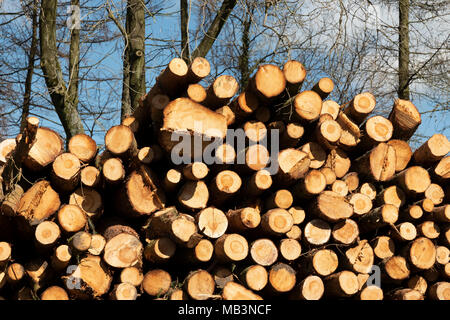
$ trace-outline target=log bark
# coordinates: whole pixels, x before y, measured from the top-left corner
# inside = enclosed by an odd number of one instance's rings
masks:
[[[374,110],[376,103],[376,99],[372,94],[368,92],[364,92],[355,96],[347,106],[344,110],[344,113],[350,117],[355,123],[360,124],[364,121],[367,116]]]

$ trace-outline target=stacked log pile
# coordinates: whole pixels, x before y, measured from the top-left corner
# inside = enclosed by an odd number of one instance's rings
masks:
[[[411,101],[396,99],[388,117],[372,114],[376,109],[376,99],[370,92],[361,92],[350,101],[336,102],[327,98],[334,88],[333,80],[324,77],[311,88],[301,88],[307,73],[299,61],[289,61],[282,67],[270,64],[260,66],[245,89],[230,75],[221,75],[207,87],[198,84],[210,74],[210,64],[203,58],[197,58],[189,65],[175,57],[158,77],[154,86],[142,99],[140,107],[120,124],[108,129],[101,147],[88,135],[79,134],[64,142],[56,132],[39,125],[39,119],[30,116],[26,129],[15,139],[7,139],[0,144],[2,167],[0,231],[0,296],[5,299],[38,300],[97,299],[132,300],[136,299],[203,300],[277,299],[450,300],[450,207],[449,203],[450,143],[443,134],[435,134],[413,152],[408,142],[421,122],[421,115]],[[227,138],[231,131],[243,144]]]

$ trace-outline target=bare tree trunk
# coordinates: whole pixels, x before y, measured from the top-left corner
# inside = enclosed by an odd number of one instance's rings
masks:
[[[131,111],[135,110],[139,105],[139,99],[144,95],[146,90],[145,83],[145,11],[144,2],[141,0],[128,0],[127,10],[126,27],[128,38],[128,46],[127,48],[128,52],[129,74],[129,92],[131,108]],[[125,115],[129,116],[131,113]]]
[[[202,40],[198,46],[194,51],[191,57],[191,59],[198,57],[205,57],[211,48],[214,42],[220,33],[222,28],[230,14],[237,2],[237,0],[224,0],[213,21],[208,30],[204,36]]]
[[[190,57],[189,39],[188,35],[189,31],[189,9],[188,0],[180,0],[180,7],[181,29],[181,55],[183,59],[187,63],[189,63]]]
[[[80,133],[84,133],[84,131],[80,116],[77,109],[77,93],[75,97],[69,95],[69,90],[64,82],[61,67],[57,57],[56,36],[56,18],[57,0],[42,0],[39,21],[41,57],[41,67],[44,74],[47,87],[53,104],[66,134],[68,140],[74,135]],[[71,39],[71,50],[78,50],[79,55],[79,46],[73,45]],[[72,33],[71,38],[76,37],[73,32],[77,25],[76,23],[72,25]],[[71,52],[70,56],[73,60],[76,52]],[[71,81],[71,86],[74,86],[78,79]],[[76,60],[80,59],[78,54]]]
[[[249,37],[252,20],[253,11],[253,5],[252,8],[247,8],[245,18],[243,22],[243,28],[241,40],[241,52],[239,58],[240,83],[240,88],[245,88],[250,77],[249,57],[250,55],[249,49],[250,45],[250,39]]]
[[[398,74],[399,78],[398,97],[401,99],[410,100],[409,79],[410,75],[409,74],[409,16],[410,0],[399,0],[399,63],[399,67]]]
[[[31,88],[34,69],[35,58],[37,53],[37,48],[38,42],[37,36],[38,22],[38,2],[35,0],[30,1],[30,5],[32,8],[31,16],[32,24],[32,28],[31,43],[29,52],[28,57],[28,65],[26,78],[25,82],[24,101],[23,99],[21,122],[20,129],[21,133],[27,125],[27,119],[29,115],[29,111],[31,100],[31,94],[32,88]]]

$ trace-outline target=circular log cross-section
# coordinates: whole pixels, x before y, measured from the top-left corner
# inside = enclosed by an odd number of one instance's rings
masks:
[[[90,218],[98,217],[102,212],[103,208],[103,204],[101,195],[94,189],[90,188],[78,188],[75,192],[70,195],[69,204],[76,205],[80,207],[86,215]]]
[[[430,138],[421,146],[415,151],[413,155],[413,159],[414,163],[427,167],[436,162],[440,160],[446,155],[450,152],[450,143],[446,136],[442,134],[435,134]]]
[[[290,295],[290,299],[297,300],[320,300],[324,293],[325,288],[322,279],[319,277],[314,275],[310,275],[303,279],[300,283],[292,292]]]
[[[395,139],[393,139],[386,142],[395,149],[396,156],[396,160],[395,171],[399,172],[405,169],[410,161],[412,156],[412,151],[409,145],[406,141]]]
[[[207,95],[207,93],[205,89],[202,85],[196,83],[194,84],[190,84],[187,89],[187,93],[186,91],[188,97],[195,102],[200,103],[201,103],[206,99]]]
[[[311,262],[311,266],[313,271],[320,276],[325,277],[330,275],[336,271],[338,267],[339,262],[338,257],[335,252],[329,249],[320,249],[313,254]]]
[[[353,121],[359,124],[363,122],[366,117],[374,110],[376,103],[376,99],[372,94],[368,92],[364,92],[355,96],[344,111],[344,113],[350,117]]]
[[[58,286],[51,286],[42,292],[41,296],[41,300],[48,300],[52,301],[61,300],[69,300],[69,297],[66,291],[62,288]]]
[[[421,194],[425,192],[431,183],[430,177],[428,171],[421,167],[417,166],[413,166],[404,170],[396,175],[395,180],[400,187],[408,194],[416,195],[417,194]]]
[[[286,88],[290,96],[297,94],[306,76],[307,72],[303,64],[298,61],[294,60],[288,60],[283,66],[283,70],[282,70],[286,80]]]
[[[314,169],[320,169],[318,168],[326,169],[321,167],[324,165],[327,158],[327,154],[322,147],[317,143],[313,142],[309,142],[305,144],[300,148],[303,152],[307,153],[308,157],[310,160],[309,168]],[[333,175],[335,180],[336,178],[334,171],[332,171]],[[333,183],[328,180],[327,178],[327,184]],[[326,175],[321,169],[321,172],[325,174],[326,178],[327,177],[327,173]]]
[[[294,101],[294,106],[296,114],[300,121],[306,123],[314,121],[319,118],[322,107],[322,100],[320,96],[316,92],[312,91],[304,91],[295,96]]]
[[[195,210],[202,209],[206,208],[207,203],[210,195],[209,194],[208,188],[203,181],[199,180],[200,181],[189,181],[184,184],[180,190],[178,194],[178,201],[185,207],[191,210]]]
[[[105,136],[105,145],[108,151],[114,155],[120,157],[127,155],[135,145],[135,141],[133,131],[128,127],[123,125],[119,125],[113,127],[108,130]]]
[[[56,158],[52,165],[52,182],[57,189],[66,192],[71,191],[76,188],[76,187],[79,182],[80,174],[80,170],[81,164],[78,158],[74,155],[70,153],[63,153]]]
[[[347,245],[351,244],[356,241],[356,240],[359,235],[359,230],[358,226],[356,222],[350,219],[346,219],[340,222],[339,222],[333,226],[332,233],[333,240],[338,243]]]
[[[134,267],[129,267],[123,269],[120,274],[120,281],[123,283],[129,283],[136,287],[141,285],[144,279],[144,275],[142,273],[138,268]]]
[[[259,265],[264,266],[269,266],[276,262],[278,257],[278,249],[272,241],[268,239],[258,239],[250,244],[250,256],[253,261]]]
[[[323,77],[316,83],[312,89],[314,91],[318,93],[321,99],[326,99],[331,92],[332,92],[334,88],[334,84],[332,80],[331,79],[327,77]]]
[[[309,244],[317,246],[322,245],[328,242],[331,236],[331,229],[330,225],[326,222],[320,219],[314,219],[307,223],[304,229],[304,238]]]
[[[325,295],[332,297],[349,297],[357,293],[359,289],[359,285],[357,276],[353,272],[349,271],[341,271],[341,272],[333,274],[329,276],[324,279],[325,289]]]
[[[101,174],[99,170],[96,167],[92,166],[87,166],[82,169],[80,175],[80,179],[82,184],[87,187],[91,187],[93,188],[97,187],[100,183],[101,178]]]
[[[47,128],[42,127],[37,129],[36,135],[34,143],[29,152],[24,162],[25,167],[34,172],[40,171],[53,162],[56,158],[56,157],[62,153],[64,149],[64,145],[62,140],[60,136],[54,131]]]
[[[269,284],[271,289],[276,293],[282,293],[291,291],[294,287],[296,282],[296,274],[294,269],[288,265],[283,263],[277,263],[270,268],[269,275]]]
[[[212,207],[208,207],[200,211],[196,216],[196,218],[199,230],[201,232],[208,237],[214,239],[221,237],[224,234],[228,227],[228,220],[225,214],[220,209]]]
[[[248,254],[249,249],[247,240],[242,236],[238,234],[225,234],[215,241],[215,253],[218,259],[225,261],[233,262],[240,261],[246,258]]]
[[[111,292],[111,295],[113,300],[136,300],[138,296],[138,293],[136,287],[129,283],[121,283],[114,287],[112,294]]]
[[[197,300],[206,300],[212,297],[215,287],[215,283],[214,279],[210,273],[204,270],[197,270],[188,275],[184,283],[185,290],[192,299]]]
[[[144,276],[144,279],[142,283],[142,287],[148,295],[153,296],[164,295],[170,288],[171,283],[172,279],[169,273],[163,270],[159,269],[149,270]]]
[[[71,204],[68,204],[61,207],[57,214],[58,222],[62,229],[67,232],[77,232],[81,230],[86,226],[87,222],[87,218],[85,214],[79,206]]]
[[[431,268],[435,264],[436,260],[436,248],[433,242],[429,239],[421,237],[414,240],[410,246],[408,254],[408,259],[412,265],[421,270],[425,270]]]
[[[343,197],[336,193],[332,191],[324,191],[318,196],[316,200],[312,205],[310,209],[314,213],[320,217],[330,222],[334,222],[351,217],[353,214],[353,208],[351,204]]]
[[[279,208],[275,208],[268,211],[262,215],[261,220],[261,229],[265,232],[272,235],[279,236],[283,235],[291,229],[293,225],[293,219],[291,214],[287,210]]]
[[[286,86],[286,81],[285,77],[283,73],[278,66],[270,64],[266,64],[260,66],[252,80],[251,80],[253,88],[258,95],[262,100],[269,100],[278,96],[285,90]]]
[[[88,163],[92,161],[97,153],[97,144],[92,138],[85,134],[77,134],[72,137],[69,141],[68,145],[68,149],[71,154],[75,155],[78,159],[84,163]]]
[[[252,207],[245,207],[245,208],[233,210],[229,210],[226,214],[228,221],[228,228],[232,231],[238,232],[245,231],[256,228],[260,224],[261,220],[260,214],[258,210]]]
[[[350,198],[349,203],[352,204],[355,216],[356,215],[363,215],[369,212],[372,208],[372,203],[371,199],[367,196],[361,193],[355,193],[350,196]]]
[[[395,252],[395,244],[393,240],[389,237],[387,236],[379,236],[371,241],[370,243],[373,249],[374,254],[377,259],[383,260],[391,257],[394,256]]]
[[[104,162],[102,170],[103,177],[104,177],[106,182],[112,185],[117,185],[122,182],[125,177],[125,169],[123,165],[121,160],[118,158],[111,158],[107,160]]]
[[[121,233],[107,241],[104,251],[104,259],[106,263],[111,266],[117,268],[124,268],[134,266],[141,262],[142,258],[143,247],[141,242],[135,236],[125,233]]]

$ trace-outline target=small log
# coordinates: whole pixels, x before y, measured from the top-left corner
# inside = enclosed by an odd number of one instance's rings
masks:
[[[326,179],[324,175],[318,170],[313,169],[308,172],[304,178],[299,183],[294,186],[293,193],[296,198],[303,199],[309,199],[319,194],[325,190],[326,184]]]
[[[248,139],[250,144],[253,144],[261,142],[267,137],[267,129],[264,123],[259,121],[254,120],[250,120],[250,121],[245,122],[243,126],[243,129],[247,138]]]
[[[138,160],[139,160],[142,164],[147,165],[153,162],[155,158],[156,158],[154,149],[150,147],[144,147],[140,149],[139,148],[137,155]]]
[[[211,274],[204,270],[198,270],[193,272],[188,275],[184,282],[184,286],[185,290],[189,296],[191,298],[195,300],[206,300],[212,297],[215,287],[215,283],[213,278]]]
[[[106,245],[106,240],[102,235],[98,234],[93,234],[91,238],[91,243],[89,248],[88,251],[91,255],[98,256],[102,254]]]
[[[411,241],[415,239],[417,235],[417,230],[415,226],[412,223],[408,222],[404,222],[397,225],[391,225],[391,229],[389,233],[390,236],[394,239],[400,242],[404,242]]]
[[[172,279],[169,273],[163,270],[159,269],[154,269],[149,271],[145,274],[143,279],[142,286],[144,292],[151,296],[162,296],[169,291]]]
[[[423,236],[429,239],[436,239],[439,237],[440,233],[440,229],[438,225],[433,221],[424,221],[424,222],[417,226],[417,228],[418,234]]]
[[[20,283],[22,283],[26,276],[26,271],[23,265],[19,263],[13,263],[8,266],[6,270],[7,280],[6,280],[9,285],[13,287],[17,287]]]
[[[303,64],[298,61],[294,60],[288,60],[283,66],[282,70],[286,80],[286,89],[288,97],[295,96],[299,91],[307,74],[307,72]]]
[[[356,124],[361,124],[368,115],[374,110],[376,103],[376,99],[372,94],[368,92],[364,92],[359,94],[354,97],[344,110],[344,113],[350,117]]]
[[[296,240],[287,238],[288,239],[283,239],[280,241],[278,249],[282,258],[288,261],[292,261],[297,260],[300,256],[302,252],[300,243]]]
[[[348,187],[348,191],[351,193],[357,190],[359,186],[359,180],[358,173],[356,172],[350,172],[346,174],[342,179],[347,185]]]
[[[432,268],[436,261],[436,248],[434,244],[430,239],[423,237],[419,237],[413,241],[408,245],[407,252],[407,258],[409,263],[416,268],[420,270],[424,270]]]
[[[129,283],[121,283],[113,287],[111,294],[110,292],[110,299],[115,300],[136,300],[138,296],[138,293],[136,287]]]
[[[266,64],[259,66],[254,76],[250,79],[249,84],[247,90],[250,90],[255,93],[258,98],[263,104],[267,104],[275,99],[280,96],[286,87],[286,80],[284,74],[279,67],[272,64]]]
[[[182,173],[179,171],[175,169],[171,169],[166,172],[162,185],[165,191],[167,192],[171,192],[175,191],[180,184],[182,180]]]
[[[165,237],[163,238],[149,240],[147,244],[143,253],[146,260],[154,264],[166,262],[174,256],[176,249],[176,244],[170,239]]]
[[[193,248],[183,249],[178,253],[176,258],[183,263],[188,263],[194,265],[204,263],[209,261],[212,259],[214,251],[214,246],[210,240],[205,239],[201,239]]]
[[[41,295],[41,300],[48,300],[52,301],[59,300],[69,300],[69,297],[66,291],[62,288],[58,286],[51,286],[43,291]]]
[[[305,220],[305,215],[306,217],[305,211],[304,209],[298,206],[296,206],[289,208],[288,211],[291,215],[293,219],[293,222],[295,225],[300,224]]]
[[[231,281],[224,286],[222,293],[222,296],[223,300],[262,300],[262,298],[238,283]]]
[[[372,301],[377,300],[383,300],[384,298],[383,290],[375,285],[370,285],[372,286],[367,286],[362,289],[359,294],[359,300],[368,300]]]
[[[178,95],[183,92],[187,84],[187,76],[189,69],[187,65],[183,59],[177,58],[173,58],[169,63],[165,70],[158,76],[156,82],[163,92],[170,96],[174,97]]]
[[[224,212],[217,208],[213,207],[207,207],[196,214],[195,218],[198,226],[199,231],[208,237],[212,239],[216,239],[222,236],[227,231],[228,225],[228,221],[227,217]]]
[[[99,186],[101,179],[101,174],[99,170],[96,167],[92,166],[88,166],[81,169],[80,176],[80,180],[83,185],[87,187],[91,187],[94,188],[98,186]]]
[[[375,199],[375,204],[377,205],[381,205],[388,204],[396,206],[397,208],[401,208],[405,203],[406,202],[406,198],[404,193],[402,189],[395,185],[394,185],[385,189],[378,194]]]
[[[233,147],[229,144],[225,143],[218,146],[215,153],[215,164],[220,165],[225,165],[232,164],[235,162],[236,158],[236,152]]]
[[[391,257],[394,256],[395,252],[395,244],[393,240],[389,237],[387,236],[379,236],[370,241],[370,244],[373,249],[374,254],[376,259],[377,258],[383,260]]]
[[[104,180],[107,184],[112,186],[116,186],[122,183],[125,177],[125,169],[122,162],[119,158],[111,158],[107,160],[106,160],[102,168],[102,173]]]
[[[355,160],[354,165],[356,171],[370,179],[377,181],[389,181],[393,177],[395,173],[395,169],[396,159],[395,149],[389,145],[385,143],[380,143],[373,149],[362,156]]]
[[[51,265],[54,270],[59,271],[64,269],[68,266],[70,261],[72,258],[72,254],[70,249],[68,245],[60,245],[55,249],[51,258]]]
[[[280,208],[276,208],[268,211],[261,216],[261,230],[265,233],[271,235],[277,236],[281,236],[287,232],[292,228],[293,224],[293,219],[291,215],[287,210]]]
[[[287,209],[291,206],[293,202],[293,198],[292,193],[288,190],[284,189],[280,189],[271,194],[267,199],[265,205],[266,209],[271,209],[276,208]]]
[[[254,229],[259,226],[260,222],[261,222],[261,218],[260,214],[258,210],[252,207],[246,207],[242,208],[233,210],[229,210],[226,214],[228,221],[228,227],[230,231],[235,232],[241,232],[250,230]]]
[[[343,149],[352,151],[360,141],[361,132],[357,124],[352,121],[344,112],[340,112],[336,119],[341,128],[341,134],[338,145]]]
[[[71,204],[79,206],[87,216],[92,219],[97,218],[102,214],[103,210],[103,203],[101,195],[94,189],[90,188],[77,188],[71,195],[69,199],[69,204]]]
[[[386,204],[379,207],[373,209],[369,212],[360,217],[358,224],[360,229],[363,233],[367,232],[389,225],[394,224],[398,219],[399,214],[398,213],[398,208],[395,206],[390,204]]]
[[[250,257],[253,262],[259,265],[264,266],[269,266],[273,264],[277,261],[278,257],[278,250],[275,244],[271,240],[263,238],[264,239],[260,239],[253,241],[250,245]]]
[[[150,239],[167,236],[180,245],[191,248],[197,244],[201,237],[197,232],[197,227],[193,218],[179,213],[175,207],[170,207],[154,213],[147,224],[145,228],[147,235]]]
[[[428,294],[428,298],[432,300],[450,300],[450,283],[448,282],[437,282],[430,287]]]
[[[61,234],[59,226],[55,223],[51,221],[43,221],[36,227],[35,234],[35,241],[36,245],[39,250],[45,250],[51,248],[55,245]]]
[[[226,105],[227,106],[224,106],[215,110],[215,112],[224,116],[226,120],[227,124],[227,126],[229,126],[233,125],[236,121],[236,115],[234,111],[230,107]]]
[[[436,246],[436,263],[440,264],[441,265],[447,265],[450,261],[450,249],[444,246]]]
[[[238,234],[225,234],[215,241],[214,250],[216,256],[220,261],[229,262],[233,262],[240,261],[246,258],[249,250],[247,240],[242,236]]]
[[[386,142],[395,149],[396,156],[396,160],[395,171],[398,172],[402,171],[406,168],[410,161],[412,156],[412,151],[408,143],[402,140],[394,139],[393,139]]]
[[[75,155],[78,159],[84,163],[90,163],[95,157],[97,153],[97,144],[92,138],[85,134],[77,134],[72,136],[68,144],[68,149],[71,154]]]
[[[210,186],[211,194],[211,202],[217,205],[223,204],[227,200],[237,193],[241,187],[242,181],[240,177],[236,172],[229,170],[225,170],[220,172],[215,176],[211,182]]]
[[[381,116],[373,116],[366,121],[364,125],[364,134],[361,138],[361,141],[358,145],[358,150],[362,149],[363,150],[369,150],[381,142],[386,142],[391,139],[393,132],[393,126],[389,120]]]
[[[334,181],[331,187],[331,191],[332,191],[340,196],[345,197],[348,195],[348,185],[342,180],[338,180]]]
[[[336,120],[340,110],[340,105],[336,102],[332,100],[325,100],[327,101],[323,101],[321,112],[321,115],[326,114],[327,114],[331,115],[333,120]]]
[[[202,85],[198,84],[190,84],[187,89],[187,90],[186,94],[188,98],[195,102],[199,103],[203,103],[207,97],[207,93],[205,89]]]
[[[131,157],[136,150],[136,142],[133,133],[129,127],[122,125],[118,125],[110,128],[107,132],[104,139],[105,143],[106,149],[115,156],[122,158]]]
[[[189,66],[186,78],[188,83],[197,83],[199,82],[210,74],[211,67],[210,64],[207,59],[206,59],[202,57],[197,57],[192,60],[192,61]]]
[[[416,196],[424,193],[431,183],[430,177],[428,171],[421,167],[417,166],[412,166],[400,172],[394,177],[394,181],[397,185],[401,187],[404,192],[408,195],[412,196]]]
[[[82,231],[80,231],[76,233],[69,239],[69,245],[73,252],[77,253],[81,253],[87,251],[90,247],[92,239],[92,235],[89,233]]]
[[[450,206],[449,204],[445,204],[445,205],[439,207],[435,207],[430,218],[434,220],[434,221],[448,223],[450,222]]]
[[[307,223],[304,229],[304,237],[303,237],[307,244],[314,246],[319,246],[324,244],[328,242],[331,236],[331,227],[327,222],[320,219],[314,219]]]
[[[259,114],[261,113],[258,99],[257,99],[256,95],[249,91],[244,91],[238,95],[238,97],[233,100],[229,105],[230,108],[233,112],[235,114],[236,120],[240,119],[244,119],[256,111],[255,117],[258,121],[265,122],[269,121],[270,115],[270,111],[266,108],[265,108],[269,113],[263,114]]]
[[[409,288],[405,288],[403,289],[397,289],[389,294],[387,298],[390,300],[424,300],[424,299],[423,295],[419,292],[415,290]]]
[[[440,185],[433,183],[431,183],[429,187],[425,190],[425,196],[426,198],[431,200],[435,206],[439,205],[444,201],[445,195],[444,191]]]
[[[7,264],[8,261],[10,260],[11,256],[12,249],[10,244],[7,242],[0,242],[0,266],[2,267]]]
[[[134,133],[138,132],[139,128],[139,124],[138,120],[134,117],[133,116],[129,116],[123,119],[121,124],[126,126],[130,128],[132,131]]]
[[[254,197],[261,195],[265,191],[269,189],[272,185],[272,178],[269,171],[263,169],[255,172],[251,176],[247,181],[247,182],[243,187],[243,194]]]
[[[287,238],[297,240],[301,240],[302,232],[299,226],[298,225],[294,225],[285,235]]]
[[[294,269],[288,265],[280,262],[272,266],[269,272],[269,281],[268,285],[271,291],[277,293],[283,293],[291,291],[294,287],[296,282],[296,273]]]
[[[16,139],[12,138],[8,139],[6,139],[1,142],[0,143],[0,164],[2,165],[6,164],[7,160],[8,156],[9,157],[16,147],[17,143],[16,144]]]
[[[244,284],[250,289],[254,291],[260,291],[265,288],[268,282],[268,272],[263,266],[259,265],[251,265],[243,270],[239,275],[239,277]]]
[[[312,89],[312,91],[314,91],[319,94],[319,95],[323,100],[327,98],[329,94],[333,91],[334,87],[334,83],[331,79],[327,77],[323,77],[316,83]]]
[[[355,295],[359,290],[359,285],[357,276],[353,272],[349,271],[341,271],[341,272],[333,274],[329,276],[324,279],[325,291],[325,295],[331,297],[349,297]]]
[[[339,149],[333,149],[335,150],[331,150],[327,157],[326,161],[325,166],[331,168],[334,172],[337,178],[341,178],[347,174],[350,168],[351,164],[351,162],[347,155],[343,150]]]
[[[29,150],[23,163],[24,166],[31,171],[35,172],[39,172],[41,171],[55,160],[57,156],[63,152],[64,146],[62,139],[55,131],[42,127],[37,129],[34,143],[31,148],[25,146],[24,149]],[[30,133],[37,128],[38,119],[34,117],[36,125],[31,128]],[[15,153],[19,151],[19,146],[17,146],[14,152]],[[7,172],[5,172],[4,179]],[[12,155],[13,159],[14,155]]]
[[[349,203],[352,204],[353,208],[354,214],[360,216],[365,214],[369,212],[372,208],[372,202],[369,197],[361,193],[355,193],[350,196]]]
[[[310,211],[315,214],[319,217],[330,222],[334,222],[351,217],[353,214],[353,208],[351,204],[343,197],[332,191],[323,191],[313,202],[310,207]]]
[[[337,148],[338,142],[340,140],[342,132],[340,124],[334,120],[330,119],[326,119],[322,121],[322,115],[319,121],[314,132],[315,138],[320,144],[328,149],[333,149]]]
[[[81,164],[78,158],[74,155],[70,153],[63,153],[54,160],[52,166],[52,170],[51,177],[53,186],[58,190],[62,192],[70,192],[74,190],[79,183],[80,179],[80,170]]]
[[[408,288],[415,290],[419,292],[423,295],[425,295],[427,291],[428,287],[428,285],[426,279],[421,276],[417,275],[413,275],[407,282]]]
[[[295,117],[302,123],[307,124],[313,122],[319,118],[322,107],[322,100],[320,96],[316,92],[312,91],[303,91],[295,96],[293,103],[295,112]]]
[[[71,204],[63,205],[58,212],[57,216],[58,222],[62,229],[66,232],[77,232],[81,230],[86,226],[87,222],[87,218],[85,214],[79,206]]]
[[[320,277],[313,275],[309,275],[298,284],[292,291],[290,295],[290,299],[295,300],[320,300],[324,294],[325,288],[322,280]]]
[[[392,138],[406,141],[410,139],[421,123],[421,115],[417,109],[410,101],[401,99],[395,99],[393,107],[390,113],[388,118],[392,123],[394,128],[394,132]]]
[[[130,173],[122,187],[117,190],[117,196],[115,200],[117,204],[117,209],[126,216],[138,217],[148,215],[165,207],[165,196],[159,187],[159,184],[155,174],[148,167],[141,165],[138,169]]]
[[[415,164],[423,166],[428,167],[435,163],[439,161],[450,152],[450,143],[446,136],[442,134],[435,134],[430,138],[415,151],[412,157]]]
[[[360,240],[354,247],[350,248],[345,251],[345,263],[354,272],[366,274],[370,273],[374,262],[374,253],[372,248],[367,240]]]
[[[187,181],[181,188],[178,194],[178,200],[181,205],[186,208],[190,210],[195,210],[202,209],[206,208],[210,195],[208,188],[204,182],[200,180],[201,181]]]
[[[205,99],[202,104],[212,109],[216,109],[225,105],[227,105],[231,98],[237,93],[239,88],[239,84],[233,76],[227,75],[218,76],[206,91],[207,95]]]
[[[334,241],[340,244],[350,245],[355,242],[359,235],[359,231],[358,224],[354,220],[346,219],[340,222],[339,222],[333,226],[331,234]]]
[[[370,200],[374,200],[376,198],[377,192],[376,188],[373,184],[369,183],[365,182],[367,183],[363,183],[359,189],[359,192],[362,194],[366,195]]]
[[[66,279],[66,285],[69,292],[80,298],[96,298],[105,295],[110,289],[112,278],[108,269],[102,261],[101,257],[88,255],[85,258],[81,259],[77,267],[73,273],[65,277]],[[74,285],[75,283],[80,285]]]
[[[120,281],[123,283],[129,283],[135,287],[139,287],[142,283],[144,279],[144,275],[143,274],[138,268],[134,267],[129,267],[122,269],[122,270],[120,274]]]
[[[293,184],[297,180],[304,177],[308,170],[311,162],[308,154],[302,151],[293,148],[289,148],[281,151],[278,155],[278,171],[275,178],[278,184],[287,185]]]
[[[206,164],[205,164],[201,162],[194,162],[190,164],[188,164],[184,167],[183,168],[183,175],[186,179],[195,181],[198,180],[204,179],[207,175],[209,170]]]
[[[270,159],[270,155],[268,149],[263,145],[259,144],[255,144],[248,147],[245,152],[245,163],[246,171],[258,171],[264,169],[269,163]],[[239,154],[238,156],[238,162],[239,160]]]
[[[332,185],[336,179],[336,175],[335,173],[332,169],[327,167],[324,167],[319,169],[319,171],[325,176],[326,180],[326,184],[328,185]]]
[[[60,206],[60,199],[58,194],[53,190],[48,181],[42,180],[33,185],[22,197],[20,200],[17,210],[18,215],[22,217],[32,226],[36,225],[47,219],[57,211]]]
[[[450,177],[450,156],[446,156],[441,159],[436,165],[431,168],[430,172],[435,181],[442,182],[447,181]]]
[[[281,134],[280,137],[280,146],[283,148],[288,148],[295,147],[303,136],[305,132],[305,130],[303,126],[299,123],[295,122],[290,122],[286,124],[285,129]]]

